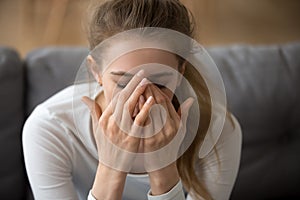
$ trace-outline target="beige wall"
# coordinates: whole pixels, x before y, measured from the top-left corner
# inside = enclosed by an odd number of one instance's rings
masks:
[[[290,42],[288,41],[300,40],[300,0],[193,0],[184,0],[191,9],[196,17],[199,27],[199,33],[200,39],[204,44],[213,45],[218,44],[239,43],[264,44]]]
[[[200,42],[206,45],[221,45],[235,43],[264,44],[283,43],[297,40],[300,41],[300,0],[182,0],[193,12],[198,24],[198,35]],[[88,0],[0,0],[0,45],[8,45],[17,48],[23,56],[29,51],[37,47],[51,45],[87,45],[82,28],[82,17],[87,6]]]

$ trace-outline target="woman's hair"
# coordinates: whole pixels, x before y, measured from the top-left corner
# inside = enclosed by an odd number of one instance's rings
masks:
[[[97,45],[106,39],[114,35],[127,30],[146,27],[155,27],[171,29],[182,33],[190,37],[194,38],[194,22],[191,12],[178,0],[108,0],[104,1],[98,0],[93,0],[88,11],[89,17],[87,25],[87,32],[90,49],[94,49]],[[200,199],[200,197],[207,199],[212,199],[206,187],[198,179],[201,175],[195,170],[196,162],[201,162],[198,157],[199,148],[204,139],[210,123],[211,115],[211,102],[208,89],[202,77],[196,69],[191,64],[187,63],[184,76],[191,84],[198,98],[198,103],[201,110],[198,130],[194,140],[191,145],[187,150],[177,161],[177,167],[185,189],[196,199]],[[184,60],[178,56],[180,65],[184,64]],[[177,104],[174,100],[172,104]],[[178,105],[173,106],[178,107]]]

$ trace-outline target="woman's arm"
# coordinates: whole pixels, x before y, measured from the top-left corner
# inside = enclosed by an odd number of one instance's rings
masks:
[[[37,115],[36,110],[34,115],[30,116],[26,122],[23,131],[23,146],[26,168],[31,187],[32,188],[35,199],[52,200],[60,199],[65,200],[70,199],[74,200],[78,199],[72,182],[71,167],[71,163],[72,151],[70,147],[70,143],[66,131],[56,120],[45,118],[47,113],[43,113],[44,115]]]
[[[180,108],[177,112],[174,108],[169,97],[162,92],[154,85],[149,85],[148,90],[145,91],[145,97],[153,95],[156,102],[163,106],[167,114],[167,118],[161,131],[156,135],[151,138],[155,138],[154,142],[149,142],[148,139],[145,139],[145,149],[152,152],[156,149],[164,148],[163,153],[164,155],[158,156],[151,159],[150,157],[147,163],[151,165],[157,163],[157,160],[166,159],[167,161],[171,161],[170,158],[176,159],[178,152],[179,147],[184,135],[186,131],[186,123],[189,110],[194,101],[192,98],[188,98],[185,102],[180,105]],[[182,186],[176,164],[176,162],[170,162],[170,164],[163,168],[154,171],[150,171],[149,175],[151,190],[148,194],[148,199],[159,200],[181,200],[185,199]],[[169,146],[170,140],[172,141],[172,146]],[[156,119],[160,116],[154,116]],[[164,156],[168,154],[168,157]],[[161,147],[161,143],[163,146]]]
[[[131,117],[138,102],[139,98],[143,93],[145,91],[146,85],[141,83],[144,71],[142,70],[134,76],[124,89],[114,97],[103,111],[100,105],[95,101],[86,96],[82,98],[83,103],[85,103],[89,109],[91,114],[93,127],[93,133],[96,141],[99,159],[99,163],[91,194],[96,199],[107,199],[116,200],[121,199],[126,179],[127,173],[131,168],[137,152],[139,148],[141,139],[137,137],[132,137],[129,133],[133,134],[137,132],[138,136],[142,133],[135,127],[142,126],[147,118],[150,109],[153,104],[153,97],[148,99],[141,110],[135,117],[133,124]],[[103,185],[104,181],[107,185]]]
[[[151,195],[155,196],[156,195],[160,195],[169,192],[178,182],[180,180],[178,171],[176,165],[176,163],[172,163],[172,164],[162,169],[152,172],[149,173],[150,184],[151,188]]]
[[[126,177],[127,173],[118,171],[108,167],[100,163],[99,163],[95,178],[93,188],[92,186],[91,194],[94,198],[104,200],[109,199],[114,200],[121,199],[126,179]],[[105,183],[105,187],[103,187],[103,183]]]

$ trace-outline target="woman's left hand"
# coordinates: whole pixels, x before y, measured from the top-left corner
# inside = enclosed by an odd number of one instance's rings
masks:
[[[150,112],[148,122],[146,122],[146,128],[151,120],[152,130],[156,130],[154,126],[162,127],[159,132],[155,133],[153,136],[142,139],[143,144],[142,144],[145,155],[145,168],[149,173],[152,195],[157,195],[165,193],[171,189],[179,180],[179,176],[176,165],[177,158],[179,149],[186,132],[186,123],[189,110],[194,102],[193,98],[188,98],[180,107],[177,112],[172,104],[171,99],[154,84],[148,84],[148,85],[144,93],[146,99],[153,95],[156,104],[159,104],[158,109],[154,109],[154,112]],[[157,168],[159,170],[152,170]]]

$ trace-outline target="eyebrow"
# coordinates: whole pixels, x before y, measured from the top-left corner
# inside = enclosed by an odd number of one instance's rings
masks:
[[[110,74],[118,76],[120,76],[133,77],[134,75],[135,74],[131,74],[126,72],[121,71],[117,71],[115,72],[110,72]],[[170,76],[174,74],[171,72],[161,72],[163,73],[159,73],[148,76],[151,77],[156,77],[156,78],[164,76]]]

